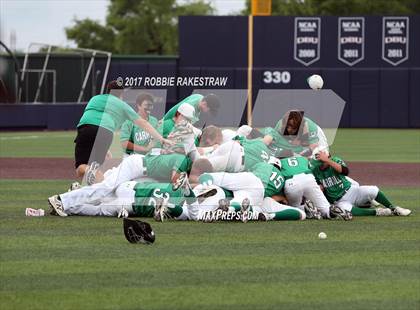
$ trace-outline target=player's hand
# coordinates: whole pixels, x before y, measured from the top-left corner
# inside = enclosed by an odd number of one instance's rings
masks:
[[[327,153],[323,151],[319,151],[315,156],[316,159],[321,161],[324,162],[325,162],[329,161],[329,157]]]
[[[171,146],[175,145],[175,142],[164,138],[162,138],[161,141],[162,144],[167,144],[165,145]]]
[[[213,146],[212,144],[213,150],[213,151],[217,149],[219,146],[219,144],[214,144]]]
[[[147,146],[145,146],[146,153],[147,152],[151,151],[154,147],[154,143],[152,141],[150,142],[149,143]]]

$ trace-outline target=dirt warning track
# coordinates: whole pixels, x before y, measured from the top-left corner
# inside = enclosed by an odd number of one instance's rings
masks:
[[[72,159],[64,158],[0,158],[0,179],[75,179],[74,163]],[[392,186],[420,186],[420,164],[414,163],[383,163],[361,162],[348,162],[350,172],[350,176],[361,184],[369,185]]]

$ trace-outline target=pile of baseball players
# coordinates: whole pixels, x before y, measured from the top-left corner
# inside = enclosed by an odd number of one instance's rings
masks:
[[[62,216],[75,215],[133,217],[152,217],[159,222],[169,219],[211,222],[216,221],[254,221],[321,219],[331,218],[349,220],[354,216],[409,216],[411,211],[393,204],[377,186],[365,186],[348,177],[351,168],[340,158],[329,154],[328,142],[321,128],[300,110],[291,110],[280,116],[276,127],[254,128],[245,125],[235,129],[225,129],[210,125],[200,129],[193,126],[203,113],[215,113],[220,107],[219,98],[213,94],[206,95],[194,94],[186,98],[170,109],[160,121],[150,115],[154,102],[154,97],[145,91],[138,95],[135,107],[137,111],[121,99],[124,91],[116,82],[109,82],[107,94],[95,96],[90,100],[78,125],[75,149],[75,166],[77,175],[88,183],[82,188],[79,183],[73,183],[69,191],[49,198],[51,214]],[[120,141],[126,155],[118,166],[104,171],[101,165],[110,156],[109,150],[115,131],[120,130]]]

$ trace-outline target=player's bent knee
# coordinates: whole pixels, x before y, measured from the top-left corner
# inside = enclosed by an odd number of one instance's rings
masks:
[[[379,192],[379,188],[376,186],[367,186],[368,192],[368,197],[369,201],[370,201],[374,200],[377,196]]]

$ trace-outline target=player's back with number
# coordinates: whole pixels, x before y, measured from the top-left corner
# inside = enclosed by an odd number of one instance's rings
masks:
[[[134,186],[135,196],[135,200],[133,204],[133,210],[137,216],[148,217],[152,217],[157,203],[157,199],[159,198],[176,205],[181,205],[185,199],[180,189],[174,191],[172,188],[172,184],[168,183],[146,182],[139,182]]]
[[[264,197],[270,197],[281,194],[283,189],[285,180],[280,170],[275,166],[271,164],[265,162],[261,162],[253,166],[252,173],[260,179],[264,186]]]
[[[270,152],[268,148],[265,144],[261,139],[254,139],[252,140],[241,137],[235,137],[243,147],[244,151],[244,158],[245,170],[249,171],[258,163],[263,162],[267,162],[269,158],[269,154]]]
[[[282,164],[281,172],[285,179],[288,179],[296,175],[303,173],[307,174],[312,172],[310,171],[308,159],[302,156],[298,156],[294,157],[290,157],[282,159],[281,160],[281,166]]]

